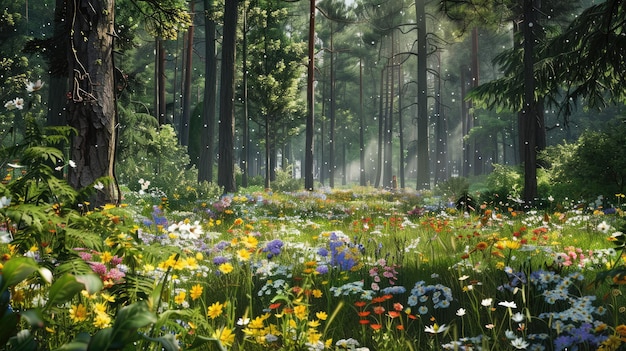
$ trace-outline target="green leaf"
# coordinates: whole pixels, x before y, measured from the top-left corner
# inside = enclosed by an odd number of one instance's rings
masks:
[[[91,340],[91,336],[87,333],[79,333],[74,340],[60,347],[55,351],[87,351]]]
[[[89,294],[93,294],[99,291],[103,288],[103,284],[100,278],[95,274],[84,274],[82,275],[76,275],[76,280],[84,285],[85,290],[87,290]]]
[[[113,338],[117,341],[125,343],[131,339],[136,337],[136,330],[156,322],[157,320],[156,316],[151,312],[145,302],[138,302],[122,308],[118,312],[113,328]]]
[[[180,348],[177,341],[176,340],[175,336],[172,334],[168,334],[161,337],[153,338],[143,335],[141,336],[145,339],[151,341],[160,343],[163,349],[167,351],[176,351],[180,350]]]
[[[86,275],[76,276],[69,274],[65,274],[53,283],[50,289],[48,297],[49,299],[46,305],[46,309],[69,301],[74,296],[86,288],[91,294],[100,290],[96,289],[96,285],[94,278],[100,280],[96,275]],[[100,289],[102,285],[100,281]]]
[[[114,341],[113,336],[113,328],[105,328],[96,333],[91,339],[88,346],[87,351],[104,351],[108,350],[112,342]]]
[[[2,271],[2,277],[3,275],[2,284],[0,287],[0,291],[3,291],[9,287],[17,284],[25,279],[40,268],[34,259],[27,257],[16,257],[7,261],[4,265]]]
[[[19,316],[15,313],[11,312],[3,316],[0,320],[0,325],[2,326],[0,329],[0,345],[6,345],[9,339],[16,334],[17,330],[17,325],[19,321]]]

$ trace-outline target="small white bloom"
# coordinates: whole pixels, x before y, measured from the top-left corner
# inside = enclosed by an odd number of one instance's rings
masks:
[[[94,184],[94,188],[97,190],[102,190],[104,188],[104,184],[101,182],[97,182],[99,183]]]
[[[511,319],[515,322],[519,323],[523,321],[524,319],[524,315],[518,311],[511,316]]]
[[[469,277],[468,275],[464,275],[458,278],[459,281],[463,281],[469,278]]]
[[[21,110],[24,108],[24,100],[21,98],[15,98],[13,101],[13,105],[14,105],[16,109]]]
[[[483,299],[481,303],[482,306],[486,307],[490,307],[492,303],[493,299],[491,298],[486,298],[488,299]]]
[[[450,328],[444,324],[443,323],[440,327],[436,322],[434,325],[428,326],[425,327],[424,331],[433,334],[438,334],[446,331],[446,330]]]
[[[456,311],[456,315],[460,317],[464,316],[466,314],[466,310],[464,308],[460,308]]]
[[[40,79],[35,82],[30,82],[29,80],[26,84],[26,90],[29,92],[34,92],[40,90],[43,86],[44,84]]]
[[[515,339],[511,341],[511,344],[514,348],[519,349],[526,349],[530,344],[527,342],[522,338],[515,338]]]
[[[73,168],[77,167],[76,166],[76,163],[72,160],[69,160],[69,166]]]
[[[499,302],[498,305],[501,306],[508,308],[517,308],[517,306],[515,302],[501,301],[503,302]]]
[[[241,326],[245,326],[245,325],[249,324],[250,320],[251,319],[246,317],[244,318],[239,318],[237,322],[237,325]]]
[[[55,168],[56,171],[60,171],[65,167],[63,166],[58,166],[56,167]]]
[[[512,330],[508,330],[508,329],[505,331],[505,335],[507,339],[512,340],[516,338],[516,334]]]

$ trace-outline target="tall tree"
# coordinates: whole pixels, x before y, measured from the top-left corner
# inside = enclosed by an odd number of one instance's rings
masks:
[[[77,130],[77,135],[73,137],[70,154],[77,167],[70,169],[68,181],[74,188],[82,188],[92,185],[101,177],[114,178],[113,168],[114,164],[116,111],[113,66],[114,1],[105,1],[87,0],[82,2],[68,2],[68,16],[72,24],[68,57],[68,66],[72,85],[68,108],[68,124]],[[115,181],[98,192],[93,202],[95,206],[109,202],[118,203],[120,194]]]
[[[299,90],[302,74],[303,62],[305,58],[303,43],[296,42],[283,23],[288,14],[287,9],[284,2],[279,0],[264,0],[257,3],[248,20],[251,31],[248,37],[248,60],[246,64],[249,72],[248,89],[250,107],[257,109],[257,121],[264,129],[266,168],[265,184],[266,188],[270,188],[270,183],[275,177],[275,173],[277,153],[281,144],[290,136],[282,131],[290,131],[301,124],[300,117],[303,111],[299,98]]]
[[[425,0],[415,0],[417,32],[417,86],[418,91],[417,102],[417,167],[417,190],[430,189],[430,170],[429,153],[428,130],[428,108],[427,103],[428,91],[426,74],[427,72],[427,34]]]
[[[315,0],[310,0],[309,17],[309,25],[307,51],[308,62],[307,63],[307,109],[306,126],[305,149],[305,164],[304,168],[305,176],[305,189],[312,192],[314,189],[313,165],[314,155],[314,70],[314,55],[315,33]]]
[[[219,138],[218,145],[218,185],[223,187],[225,193],[236,192],[235,167],[235,148],[234,141],[235,119],[235,78],[236,36],[238,17],[238,0],[230,0],[225,2],[224,9],[224,18],[220,88]]]
[[[189,146],[189,137],[191,114],[191,94],[193,63],[194,28],[193,18],[187,30],[185,38],[186,47],[185,48],[184,72],[182,92],[183,96],[182,114],[179,126],[179,136],[180,144],[184,146]],[[190,1],[190,12],[193,14],[195,10],[195,0]]]
[[[205,42],[205,70],[204,103],[202,119],[201,146],[198,180],[212,182],[213,178],[214,148],[216,100],[216,60],[216,26],[214,18],[214,0],[204,0]]]

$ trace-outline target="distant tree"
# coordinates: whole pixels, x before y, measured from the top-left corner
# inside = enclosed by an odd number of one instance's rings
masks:
[[[270,181],[275,179],[276,155],[279,144],[289,137],[282,131],[290,131],[302,124],[303,106],[299,97],[305,55],[304,50],[304,44],[296,42],[290,37],[283,23],[288,14],[284,2],[280,0],[265,0],[252,3],[248,20],[251,31],[247,37],[248,55],[247,65],[249,74],[248,83],[248,90],[250,107],[256,111],[256,117],[251,118],[263,127],[265,132],[265,161],[266,165],[265,184],[266,188],[270,188]]]

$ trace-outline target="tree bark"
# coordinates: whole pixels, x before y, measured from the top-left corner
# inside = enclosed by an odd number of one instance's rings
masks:
[[[72,138],[70,156],[77,166],[69,170],[68,181],[74,188],[79,189],[92,185],[101,177],[107,177],[112,180],[110,184],[97,192],[91,202],[94,207],[119,201],[119,193],[114,175],[115,133],[116,116],[113,60],[114,12],[114,0],[84,0],[82,1],[67,2],[68,12],[73,24],[69,45],[68,58],[69,77],[71,81],[71,96],[68,100],[68,124],[77,129],[77,135]]]
[[[534,94],[535,87],[534,72],[533,66],[534,62],[533,54],[535,37],[534,30],[536,19],[536,13],[534,7],[533,0],[524,0],[524,25],[523,30],[524,40],[523,44],[524,96],[524,108],[522,112],[523,135],[523,149],[524,153],[523,157],[524,167],[524,201],[527,205],[531,205],[537,197],[537,181],[536,177],[537,157],[537,142],[536,138],[538,121],[538,116],[536,112],[536,100]]]
[[[205,17],[206,46],[205,51],[205,72],[206,76],[204,88],[203,128],[201,136],[201,146],[198,180],[212,182],[213,178],[214,150],[215,136],[216,86],[216,47],[215,43],[216,37],[216,24],[212,17],[213,13],[214,0],[204,0]]]
[[[428,93],[427,78],[427,50],[425,0],[415,0],[416,10],[418,39],[417,40],[417,80],[418,92],[417,103],[418,107],[417,118],[417,151],[418,155],[417,166],[417,190],[430,189],[429,149],[428,140],[428,102],[427,97]]]
[[[185,69],[183,81],[183,103],[182,114],[179,126],[179,140],[181,145],[185,146],[189,146],[190,121],[191,119],[191,75],[193,60],[192,61],[193,53],[193,42],[194,32],[193,19],[188,29],[186,37],[186,46],[184,66]],[[195,9],[195,1],[190,1],[190,10],[193,15]]]
[[[309,191],[314,190],[313,166],[314,134],[314,51],[315,29],[315,0],[310,0],[310,6],[309,13],[310,17],[309,22],[308,47],[307,85],[307,110],[305,152],[305,164],[304,168],[305,176],[305,189]]]
[[[238,13],[238,0],[230,0],[225,2],[224,11],[224,19],[221,74],[219,136],[218,185],[223,187],[225,193],[236,192],[236,185],[234,168],[235,162],[234,137],[234,129],[235,119],[234,112],[235,106],[234,102],[235,80],[236,36]]]

